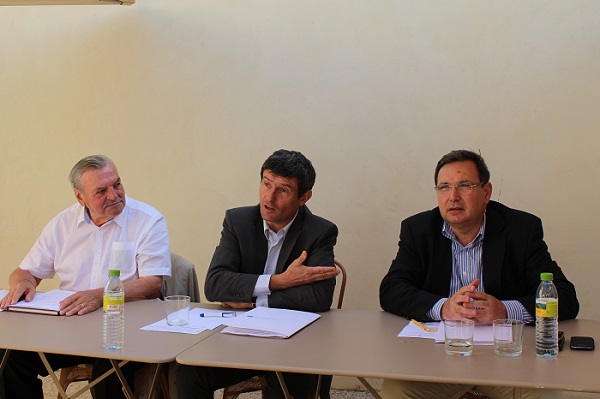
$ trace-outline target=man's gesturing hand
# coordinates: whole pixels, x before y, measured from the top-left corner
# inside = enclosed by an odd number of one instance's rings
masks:
[[[289,265],[285,272],[273,275],[270,280],[269,290],[273,291],[280,290],[296,286],[314,283],[320,281],[330,278],[335,277],[339,274],[339,270],[334,266],[306,266],[302,264],[307,258],[307,252],[303,251],[301,255]]]

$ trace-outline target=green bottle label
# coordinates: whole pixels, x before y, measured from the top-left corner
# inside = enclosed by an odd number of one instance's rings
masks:
[[[554,298],[537,298],[536,301],[536,317],[558,317],[558,300]]]

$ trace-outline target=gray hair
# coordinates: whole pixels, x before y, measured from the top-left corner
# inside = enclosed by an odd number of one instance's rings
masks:
[[[78,190],[83,191],[80,180],[82,175],[86,170],[91,169],[95,170],[100,169],[110,164],[114,166],[114,163],[111,159],[104,155],[92,155],[84,158],[79,161],[74,165],[69,174],[69,180],[73,188]]]

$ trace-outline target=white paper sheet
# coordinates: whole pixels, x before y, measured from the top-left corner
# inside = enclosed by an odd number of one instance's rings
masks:
[[[398,335],[398,337],[408,337],[421,338],[436,339],[437,335],[437,331],[439,327],[440,322],[432,322],[422,323],[427,327],[436,331],[426,331],[411,321],[408,323]]]
[[[492,325],[488,324],[484,324],[476,323],[475,326],[473,341],[474,345],[493,345],[493,329]],[[444,327],[443,323],[440,323],[440,327],[438,330],[436,338],[436,343],[444,343],[445,339],[444,334]]]
[[[150,331],[171,332],[189,334],[198,334],[206,330],[210,330],[224,324],[224,320],[231,320],[231,317],[200,317],[200,313],[211,313],[218,312],[214,309],[194,308],[190,310],[190,321],[188,325],[184,326],[171,326],[166,323],[166,319],[164,317],[154,323],[140,328],[141,330]],[[236,314],[242,314],[245,312],[240,312],[236,311]]]

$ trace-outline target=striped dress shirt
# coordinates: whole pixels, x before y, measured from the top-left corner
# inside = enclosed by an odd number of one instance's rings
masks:
[[[441,233],[452,242],[453,265],[448,297],[450,297],[457,293],[460,289],[472,283],[476,279],[481,280],[475,291],[485,292],[482,270],[483,241],[485,233],[485,224],[486,220],[484,215],[484,219],[476,236],[471,242],[464,246],[459,242],[450,225],[445,220],[444,222]],[[506,309],[508,318],[522,320],[526,323],[532,322],[533,318],[518,300],[503,300],[502,302]],[[442,298],[430,310],[426,315],[433,320],[441,320],[441,310],[443,305],[448,298]]]

